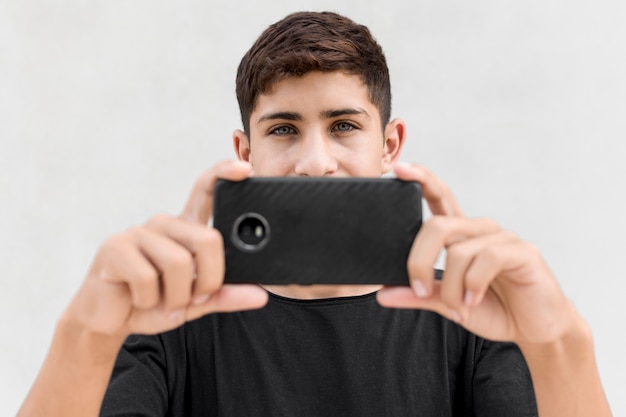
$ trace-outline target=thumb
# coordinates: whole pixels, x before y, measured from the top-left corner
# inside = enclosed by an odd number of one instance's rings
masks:
[[[212,215],[214,191],[218,179],[224,179],[234,181],[239,181],[248,177],[252,170],[251,164],[245,161],[233,160],[228,160],[217,164],[200,176],[197,180],[184,208],[179,217],[184,220],[196,223],[207,224]]]

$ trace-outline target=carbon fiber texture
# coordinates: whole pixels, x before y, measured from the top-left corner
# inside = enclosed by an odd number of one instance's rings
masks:
[[[221,181],[216,185],[213,224],[223,235],[226,253],[226,282],[255,282],[269,284],[408,284],[406,261],[412,242],[422,223],[421,192],[419,184],[392,179],[368,178],[287,178],[259,177],[237,182]],[[266,244],[259,251],[249,251],[238,247],[233,227],[238,218],[247,213],[255,213],[267,220],[269,232]]]

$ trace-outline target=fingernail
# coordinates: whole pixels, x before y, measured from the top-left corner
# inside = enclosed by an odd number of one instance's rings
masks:
[[[246,161],[240,160],[235,160],[234,162],[233,160],[233,165],[236,165],[241,168],[248,168],[250,167],[250,163]]]
[[[452,321],[453,321],[456,323],[460,323],[461,321],[461,317],[459,313],[455,310],[451,310],[450,313]]]
[[[468,291],[465,292],[464,299],[464,304],[467,306],[471,306],[473,303],[475,298],[473,292],[468,290]]]
[[[205,294],[204,295],[200,295],[194,298],[192,303],[195,305],[199,305],[203,304],[209,299],[209,295]]]
[[[181,309],[175,310],[169,313],[168,317],[171,321],[178,322],[182,321],[183,318],[185,313],[185,309],[183,308]]]
[[[414,292],[419,298],[423,298],[427,297],[428,293],[428,291],[424,285],[419,281],[413,281],[412,286]]]

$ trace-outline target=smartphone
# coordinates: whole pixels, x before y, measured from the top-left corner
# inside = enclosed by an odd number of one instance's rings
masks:
[[[213,226],[221,232],[224,240],[226,265],[225,283],[296,284],[365,284],[408,285],[407,258],[414,239],[422,223],[422,198],[419,183],[386,178],[253,177],[239,182],[219,180],[215,187]]]

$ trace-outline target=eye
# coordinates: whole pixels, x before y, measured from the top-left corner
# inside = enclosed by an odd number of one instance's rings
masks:
[[[336,132],[348,132],[352,130],[356,129],[356,126],[351,123],[347,122],[340,122],[334,125],[332,130]]]
[[[290,135],[295,133],[295,130],[291,127],[286,125],[282,125],[275,128],[270,131],[270,134],[272,134],[280,136]]]

